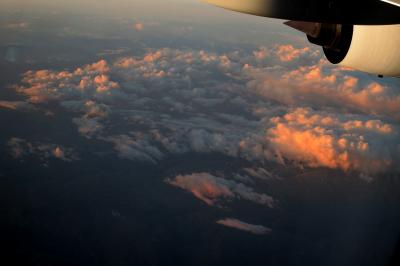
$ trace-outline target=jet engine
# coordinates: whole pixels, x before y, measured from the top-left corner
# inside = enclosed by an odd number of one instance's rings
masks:
[[[344,65],[355,69],[374,74],[400,77],[400,0],[371,0],[365,1],[331,0],[204,0],[210,3],[220,7],[254,15],[289,20],[285,24],[306,33],[310,42],[322,46],[327,59],[332,63]]]
[[[400,25],[370,25],[366,26],[360,25],[347,25],[323,23],[288,21],[285,24],[306,33],[309,41],[312,43],[322,46],[326,57],[332,64],[339,64],[370,73],[388,76],[400,76]]]

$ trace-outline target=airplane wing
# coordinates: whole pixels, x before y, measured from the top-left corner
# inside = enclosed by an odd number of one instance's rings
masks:
[[[205,0],[206,2],[220,7],[254,15],[281,19],[299,21],[334,23],[358,25],[377,25],[400,24],[400,9],[395,6],[399,6],[400,0],[365,0],[361,1],[357,0]]]
[[[382,1],[396,6],[400,7],[400,0],[380,0]]]

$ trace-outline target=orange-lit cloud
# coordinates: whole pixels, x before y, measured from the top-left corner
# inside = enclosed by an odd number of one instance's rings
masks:
[[[271,233],[273,231],[269,228],[265,227],[261,225],[255,225],[244,222],[237,219],[231,218],[226,218],[224,219],[219,220],[215,223],[231,228],[232,228],[243,231],[258,235],[263,235]]]
[[[291,45],[281,45],[277,47],[277,49],[276,53],[280,60],[284,62],[287,62],[292,61],[302,55],[310,51],[310,47],[306,47],[298,49],[295,48]]]
[[[294,106],[298,105],[309,106],[331,106],[344,108],[370,114],[377,114],[392,117],[396,119],[400,119],[400,95],[392,90],[393,89],[374,82],[364,85],[360,83],[357,77],[346,75],[337,75],[337,70],[334,68],[326,68],[326,63],[322,60],[318,64],[309,66],[300,66],[296,69],[283,72],[281,70],[270,73],[264,71],[260,69],[251,68],[246,70],[251,79],[248,85],[249,89],[266,98],[278,101],[282,103]]]
[[[85,99],[90,94],[94,95],[99,94],[98,97],[101,97],[100,94],[104,94],[111,95],[112,91],[119,88],[119,83],[110,80],[108,75],[110,68],[105,60],[101,60],[93,64],[84,66],[83,68],[78,68],[71,72],[65,71],[58,72],[46,70],[32,71],[26,72],[23,79],[23,85],[16,87],[16,90],[27,97],[31,103],[43,103],[51,101],[60,101],[71,98],[81,98]]]
[[[378,120],[351,120],[338,116],[334,116],[327,113],[318,113],[308,109],[300,108],[282,117],[277,117],[272,119],[273,127],[269,128],[267,132],[267,139],[269,143],[278,154],[290,160],[294,160],[305,164],[310,167],[326,167],[334,169],[341,169],[345,171],[355,170],[373,174],[383,172],[395,168],[398,160],[397,155],[400,150],[400,145],[396,140],[399,136],[397,129],[390,125]],[[388,148],[385,143],[392,143]]]
[[[32,110],[35,110],[35,108],[32,104],[22,101],[0,101],[0,109],[21,110],[24,111]]]
[[[54,157],[56,157],[56,158],[64,160],[65,159],[65,155],[63,149],[58,146],[53,150],[52,154],[53,152]]]
[[[135,30],[140,31],[144,30],[144,24],[140,22],[136,22],[134,26]]]
[[[246,186],[240,183],[211,175],[207,173],[195,173],[190,175],[179,175],[172,179],[167,179],[166,182],[172,185],[191,192],[195,197],[210,205],[218,205],[218,202],[222,199],[242,198],[271,208],[274,206],[274,199],[268,195],[255,192],[252,188]]]

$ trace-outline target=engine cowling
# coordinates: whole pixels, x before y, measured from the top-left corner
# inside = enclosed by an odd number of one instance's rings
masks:
[[[329,61],[335,64],[342,64],[362,71],[380,75],[393,76],[400,76],[400,8],[396,7],[397,1],[390,1],[393,5],[388,4],[387,1],[356,1],[334,0],[327,1],[315,0],[300,1],[296,0],[204,0],[220,7],[236,11],[255,15],[289,20],[285,24],[307,34],[310,41],[323,46],[325,54]]]
[[[319,30],[312,36],[308,35],[309,41],[315,44],[321,45],[328,60],[332,63],[347,66],[362,71],[379,75],[400,77],[400,24],[394,25],[367,26],[355,25],[319,24],[315,27]]]

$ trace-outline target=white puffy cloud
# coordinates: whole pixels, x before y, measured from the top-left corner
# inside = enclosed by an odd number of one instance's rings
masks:
[[[255,192],[252,188],[248,187],[241,183],[238,183],[232,180],[228,180],[223,178],[214,176],[208,173],[194,173],[190,175],[179,175],[172,179],[167,179],[166,182],[172,185],[191,192],[196,197],[209,205],[217,205],[220,200],[225,198],[226,199],[240,198],[259,204],[272,208],[275,203],[274,199],[268,195]]]
[[[234,218],[226,218],[224,219],[219,220],[215,223],[231,228],[232,228],[243,231],[258,235],[263,235],[271,233],[272,231],[271,229],[261,225],[258,225],[250,224]]]
[[[164,157],[164,155],[158,148],[154,146],[140,134],[135,135],[137,136],[129,136],[125,135],[113,136],[109,137],[105,140],[113,143],[115,149],[118,153],[118,155],[122,158],[128,159],[136,161],[144,161],[148,162],[155,163]]]

